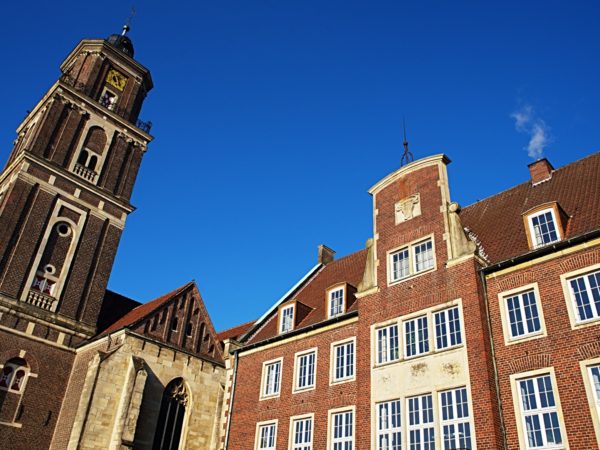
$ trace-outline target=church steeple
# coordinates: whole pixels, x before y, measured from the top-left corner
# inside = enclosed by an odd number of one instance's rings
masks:
[[[62,74],[18,128],[18,136],[6,167],[0,176],[0,302],[19,310],[75,329],[87,335],[94,334],[96,321],[120,237],[127,215],[134,210],[129,201],[143,155],[152,138],[149,134],[150,124],[138,119],[144,99],[153,86],[149,70],[133,58],[133,46],[128,36],[124,33],[104,39],[84,39],[72,50],[60,67]]]

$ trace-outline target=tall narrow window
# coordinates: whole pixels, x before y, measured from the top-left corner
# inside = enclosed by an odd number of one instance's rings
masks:
[[[293,420],[293,424],[292,433],[293,433],[292,438],[293,441],[292,450],[313,450],[313,419],[310,417]]]
[[[377,404],[377,450],[400,450],[402,445],[401,420],[401,403],[399,399]]]
[[[409,264],[409,252],[408,248],[406,248],[392,254],[392,280],[398,280],[406,277],[410,275]]]
[[[258,433],[258,443],[257,448],[260,450],[275,450],[276,446],[276,441],[277,427],[276,423],[270,423],[263,425],[259,426]]]
[[[188,393],[182,378],[177,378],[170,382],[165,389],[163,396],[156,428],[153,450],[175,450],[179,449],[182,431],[182,427],[188,402]]]
[[[539,247],[558,241],[560,239],[556,226],[556,221],[554,217],[554,210],[552,209],[547,209],[532,215],[528,217],[530,226],[531,238],[535,248]]]
[[[510,330],[510,338],[516,338],[541,332],[541,324],[539,314],[538,307],[534,290],[530,290],[516,295],[511,295],[505,299],[509,322]]]
[[[16,393],[22,393],[24,389],[29,369],[26,361],[21,358],[12,358],[6,362],[0,371],[0,390],[3,390]]]
[[[376,330],[377,334],[377,363],[381,364],[397,360],[399,359],[398,324],[393,324]]]
[[[563,442],[562,435],[559,423],[558,412],[551,379],[550,375],[543,375],[518,381],[518,386],[523,424],[526,435],[527,449],[548,448],[558,446]]]
[[[600,365],[595,365],[588,368],[588,373],[590,378],[594,401],[596,408],[596,412],[600,418]]]
[[[346,411],[332,414],[331,419],[332,450],[353,450],[354,446],[353,417],[353,411]]]
[[[435,450],[435,440],[432,394],[425,395],[414,397],[408,399],[408,442],[410,450]]]
[[[404,333],[405,339],[405,354],[407,358],[415,356],[429,352],[429,341],[427,315],[404,322],[406,332]]]
[[[284,333],[293,329],[294,309],[294,304],[286,306],[281,309],[280,316],[280,333]]]
[[[264,397],[273,396],[279,394],[280,390],[281,368],[281,360],[280,360],[268,363],[265,363],[263,367],[263,390],[262,392]]]
[[[466,388],[460,388],[440,393],[441,417],[441,426],[443,445],[444,450],[463,449],[472,449],[471,436],[471,428],[467,392]]]
[[[341,288],[333,290],[329,292],[328,310],[329,318],[331,318],[343,314],[344,310],[344,288]]]
[[[425,241],[414,246],[414,250],[415,270],[416,273],[427,270],[433,267],[433,255],[432,242],[429,238],[429,240]]]
[[[296,366],[297,370],[296,375],[296,389],[299,390],[308,389],[315,386],[315,377],[316,355],[316,351],[310,351],[310,352],[297,356],[296,361]]]
[[[568,281],[577,316],[578,322],[581,322],[600,318],[600,271],[598,271],[571,279]]]
[[[354,341],[349,341],[344,343],[338,344],[333,346],[333,372],[332,376],[333,382],[345,381],[354,378]]]
[[[456,346],[462,344],[461,326],[460,319],[460,311],[458,307],[455,307],[440,311],[434,314],[435,326],[435,335],[436,349],[439,350]]]

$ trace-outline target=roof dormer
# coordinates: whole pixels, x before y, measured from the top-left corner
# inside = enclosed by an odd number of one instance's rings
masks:
[[[292,301],[280,305],[278,309],[278,324],[277,326],[278,334],[283,334],[296,329],[312,309],[308,306],[298,301]]]
[[[564,239],[568,217],[557,202],[548,202],[537,206],[523,213],[523,217],[528,243],[530,249],[536,249]]]

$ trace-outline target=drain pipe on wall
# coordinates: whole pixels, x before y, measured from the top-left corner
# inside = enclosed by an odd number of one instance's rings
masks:
[[[235,359],[234,366],[233,378],[231,386],[231,395],[230,399],[228,415],[226,432],[225,439],[224,450],[228,450],[229,434],[230,433],[231,421],[233,410],[233,405],[235,393],[235,388],[237,376],[238,364],[238,352],[236,349],[234,352]]]
[[[502,446],[504,450],[508,450],[506,432],[502,401],[500,393],[500,388],[495,353],[495,348],[491,320],[488,298],[487,285],[484,272],[479,270],[484,297],[485,308],[488,331],[490,339],[490,345],[493,367],[493,372],[496,391],[496,397],[498,404],[500,425],[502,437]]]

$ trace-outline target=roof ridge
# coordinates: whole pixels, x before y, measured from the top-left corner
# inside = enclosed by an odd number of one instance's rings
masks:
[[[217,334],[221,334],[232,330],[236,328],[240,327],[256,322],[256,319],[255,319],[233,326],[228,328],[217,332]]]

